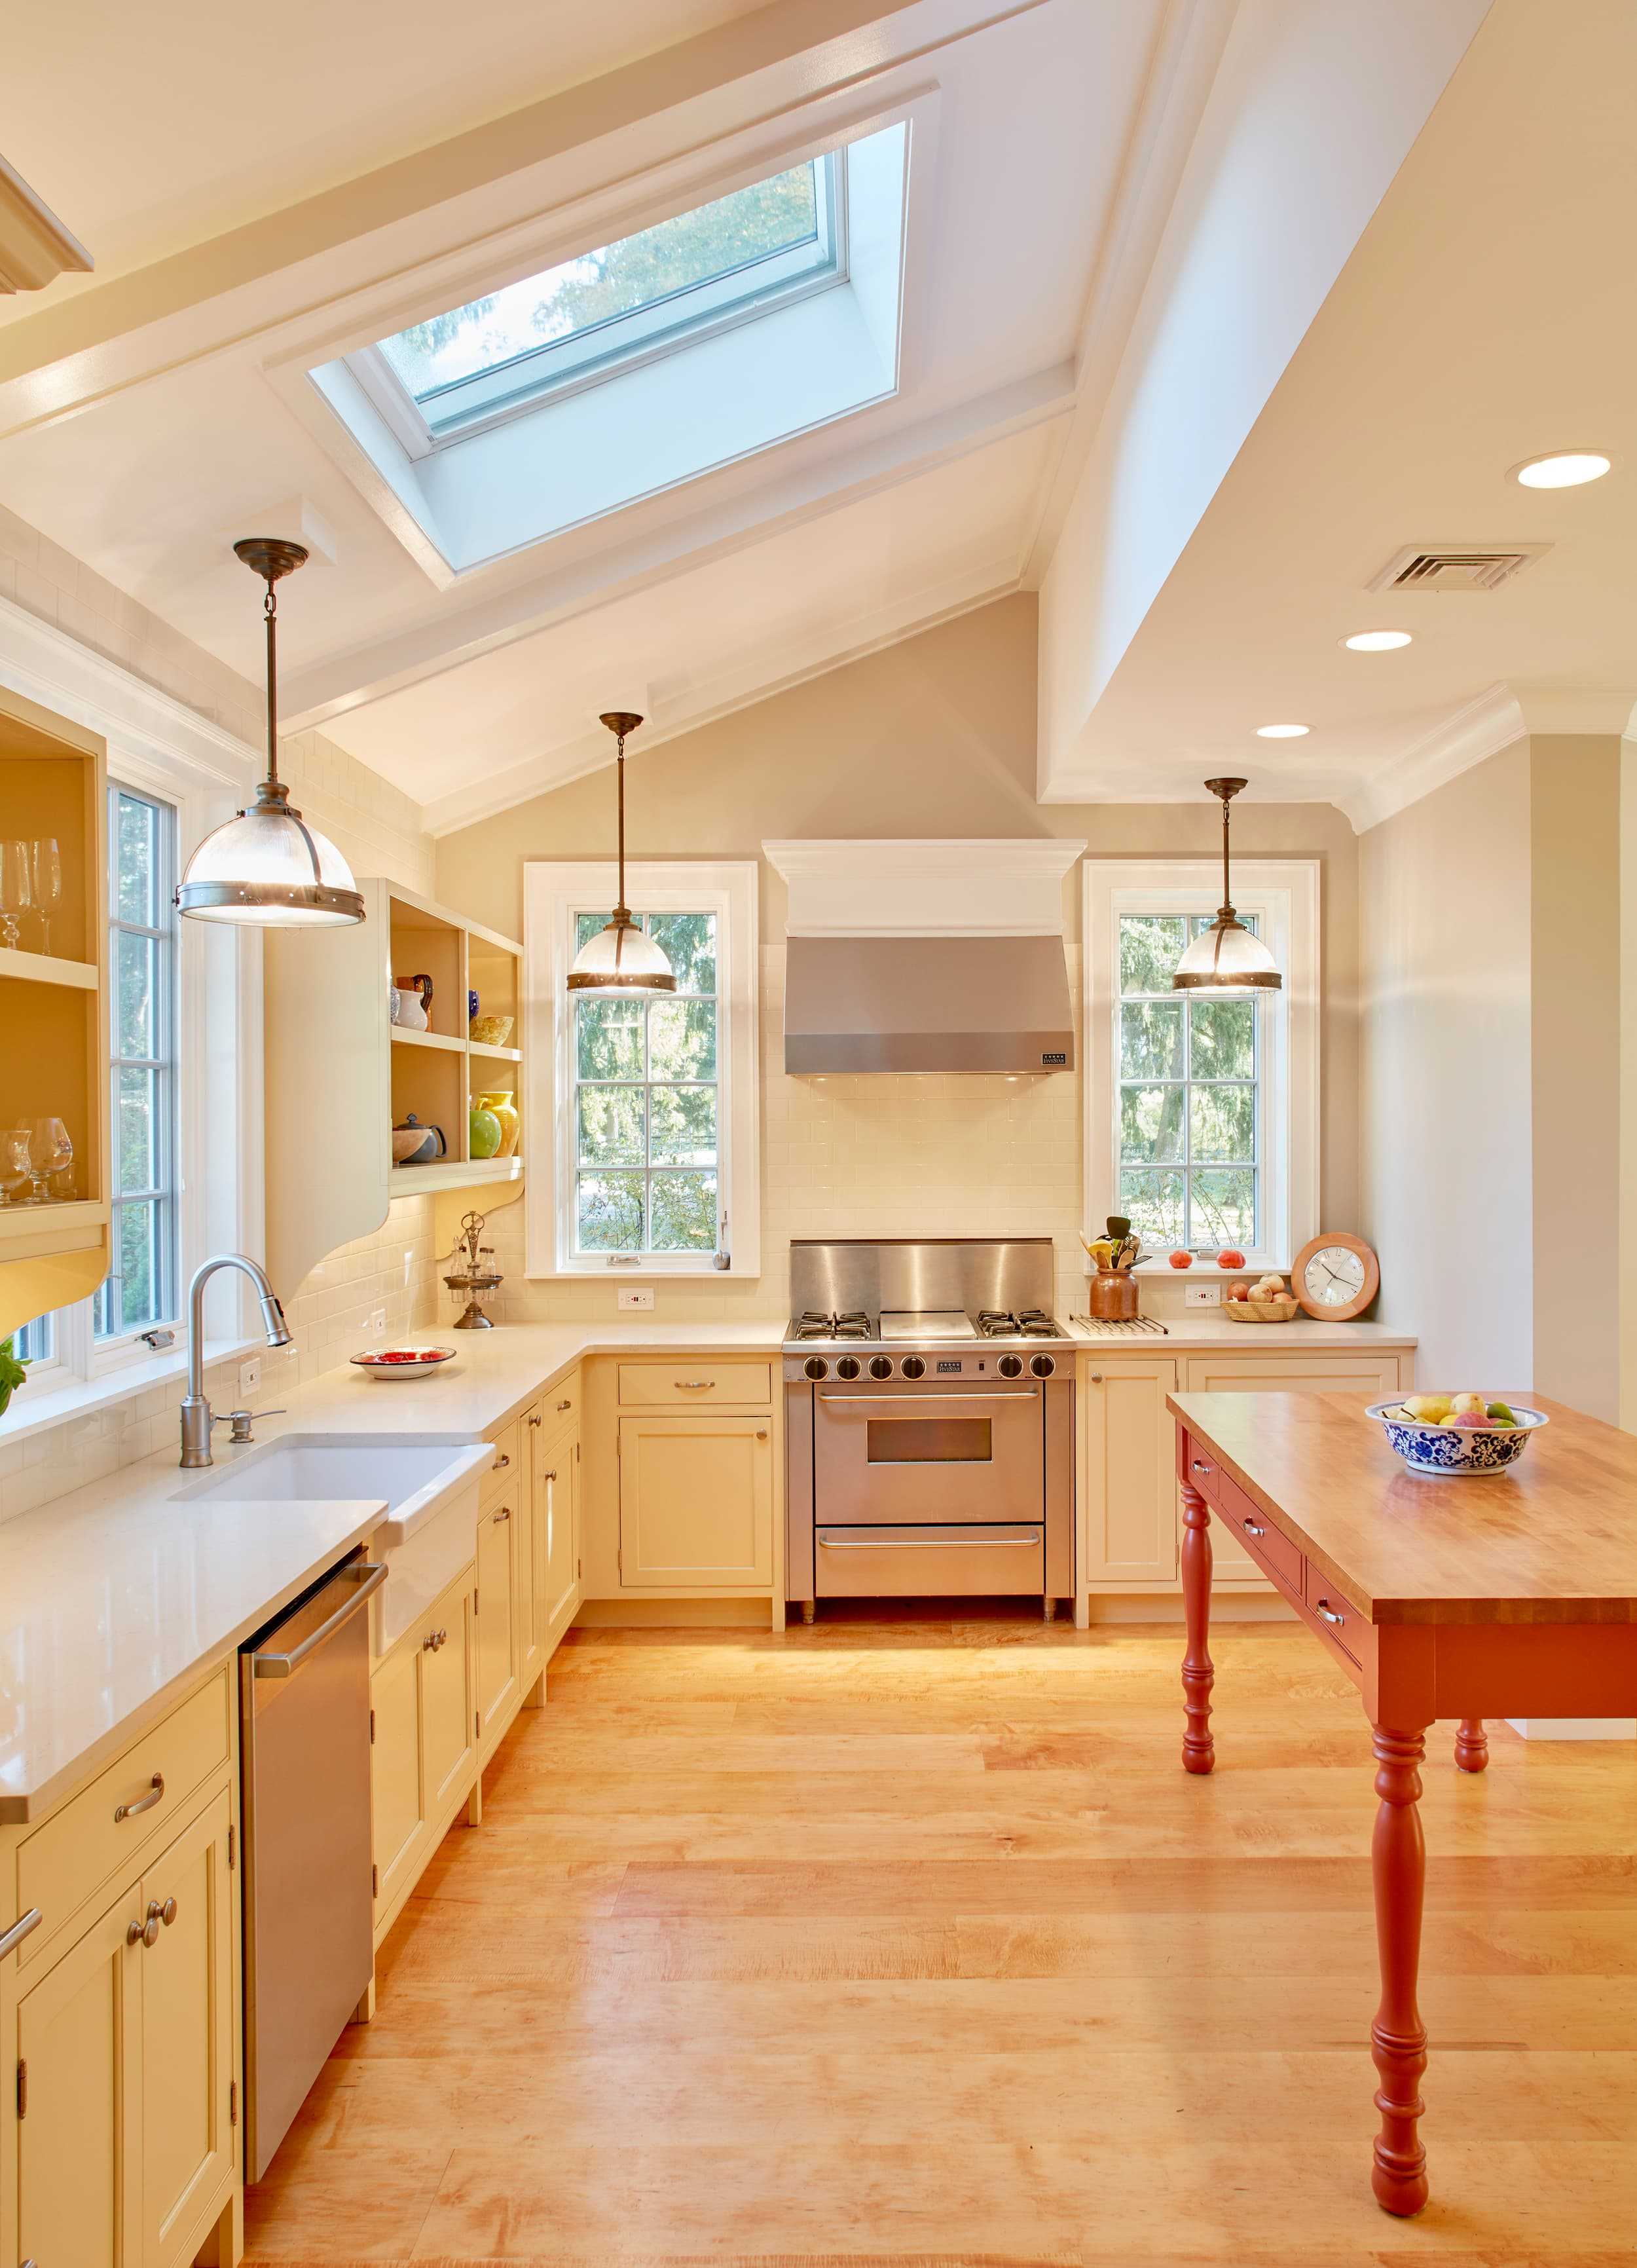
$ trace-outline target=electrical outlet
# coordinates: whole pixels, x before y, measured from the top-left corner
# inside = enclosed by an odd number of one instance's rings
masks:
[[[239,1389],[241,1399],[246,1403],[261,1389],[262,1361],[260,1357],[254,1357],[240,1364],[239,1373]]]
[[[619,1312],[652,1312],[655,1307],[655,1292],[652,1286],[622,1286],[618,1289],[617,1299]]]
[[[1185,1306],[1188,1307],[1204,1307],[1220,1306],[1222,1298],[1221,1285],[1215,1282],[1200,1282],[1185,1285]]]
[[[368,1333],[375,1335],[384,1335],[386,1328],[386,1311],[383,1306],[372,1310],[366,1321],[365,1329]]]

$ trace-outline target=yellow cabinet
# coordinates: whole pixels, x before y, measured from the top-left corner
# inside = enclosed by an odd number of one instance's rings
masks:
[[[578,1473],[579,1440],[577,1421],[543,1446],[534,1481],[534,1551],[538,1588],[536,1610],[546,1656],[549,1654],[579,1604]]]
[[[1182,1390],[1199,1393],[1251,1392],[1365,1393],[1384,1398],[1398,1387],[1398,1358],[1396,1353],[1373,1354],[1339,1350],[1321,1353],[1282,1346],[1266,1354],[1244,1352],[1186,1356],[1182,1360]],[[1214,1585],[1268,1587],[1263,1572],[1222,1520],[1210,1521]]]
[[[134,1948],[141,1991],[141,2147],[142,2235],[141,2268],[171,2268],[173,2262],[192,2260],[203,2220],[211,2216],[231,2179],[233,2147],[230,2092],[234,2079],[231,1888],[227,1852],[231,1815],[229,1794],[224,1790],[143,1875],[139,1896],[145,1923],[161,1922],[152,1943]]]
[[[514,1635],[514,1532],[518,1521],[516,1491],[512,1498],[483,1512],[478,1523],[474,1606],[477,1730],[481,1745],[497,1735],[518,1696],[518,1669]]]
[[[20,2258],[90,2268],[175,2268],[190,2260],[231,2186],[233,2156],[234,2010],[229,1793],[225,1786],[24,1995],[17,2009],[18,2247]]]
[[[422,1760],[421,1656],[429,1632],[419,1630],[400,1642],[371,1676],[371,1842],[378,1917],[394,1902],[401,1887],[418,1872],[430,1816],[423,1797]]]
[[[1170,1359],[1112,1357],[1083,1372],[1087,1521],[1087,1581],[1094,1587],[1102,1583],[1171,1583],[1178,1574],[1174,1420],[1166,1408],[1166,1396],[1177,1388],[1177,1364]]]
[[[772,1580],[773,1460],[769,1418],[697,1416],[622,1418],[619,1426],[620,1577],[623,1587],[686,1589],[761,1587]]]
[[[418,1649],[421,1680],[421,1746],[423,1799],[428,1817],[435,1822],[469,1786],[474,1760],[474,1734],[473,1662],[475,1592],[470,1578],[465,1578],[440,1600]]]
[[[378,1944],[419,1876],[441,1830],[475,1778],[477,1756],[471,1644],[473,1572],[469,1566],[378,1666],[371,1677],[371,1846],[375,1872],[375,1926]]]

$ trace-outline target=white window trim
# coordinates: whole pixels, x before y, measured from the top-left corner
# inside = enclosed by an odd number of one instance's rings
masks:
[[[524,868],[524,1004],[528,1110],[525,1118],[525,1275],[532,1279],[587,1278],[631,1282],[650,1278],[757,1278],[760,1274],[759,994],[759,875],[756,862],[630,862],[627,864],[627,898],[638,912],[712,911],[717,918],[719,1049],[725,1048],[726,1096],[718,1196],[728,1216],[728,1268],[720,1269],[713,1255],[576,1256],[572,1249],[572,1012],[564,981],[574,955],[574,914],[585,907],[612,906],[618,887],[615,862],[530,862]]]
[[[1258,994],[1262,1066],[1259,1133],[1264,1163],[1263,1241],[1245,1256],[1248,1265],[1288,1270],[1296,1252],[1318,1231],[1321,1127],[1319,866],[1318,860],[1234,861],[1233,899],[1239,912],[1257,915],[1260,932],[1285,976],[1281,990]],[[1085,1128],[1085,1189],[1088,1216],[1117,1210],[1118,1162],[1115,1105],[1119,1083],[1117,1049],[1118,921],[1122,912],[1215,912],[1222,895],[1218,860],[1087,860],[1083,871]]]
[[[198,1261],[214,1250],[261,1253],[261,940],[257,932],[183,921],[177,947],[179,1102],[179,1305]],[[0,600],[0,683],[105,739],[108,775],[177,806],[179,873],[199,840],[243,804],[259,768],[255,750],[192,710],[8,600]],[[138,1334],[92,1344],[90,1299],[57,1312],[55,1356],[30,1373],[30,1386],[49,1381],[53,1393],[155,1360]],[[210,1285],[206,1305],[207,1336],[217,1344],[242,1344],[254,1336],[246,1285],[237,1271],[221,1271]],[[174,1321],[179,1351],[186,1335],[185,1314]],[[27,1397],[18,1395],[7,1416],[21,1416]]]

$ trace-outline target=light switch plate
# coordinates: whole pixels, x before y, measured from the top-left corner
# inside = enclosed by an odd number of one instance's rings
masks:
[[[652,1286],[622,1286],[618,1289],[617,1300],[619,1312],[652,1312],[655,1307],[655,1292]]]
[[[1220,1284],[1213,1282],[1201,1282],[1185,1285],[1185,1306],[1188,1307],[1205,1307],[1220,1306],[1222,1295]]]
[[[261,1359],[254,1356],[240,1364],[239,1373],[239,1389],[241,1398],[246,1402],[260,1390],[261,1377]]]

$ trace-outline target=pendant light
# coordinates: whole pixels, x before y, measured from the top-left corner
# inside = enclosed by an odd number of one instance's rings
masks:
[[[623,770],[626,738],[644,722],[642,716],[630,711],[602,712],[599,721],[617,737],[618,824],[618,901],[607,924],[579,950],[566,979],[569,992],[620,996],[662,996],[675,991],[675,978],[662,948],[637,925],[625,901],[625,815]]]
[[[1230,875],[1230,802],[1248,784],[1241,777],[1207,780],[1204,786],[1222,801],[1223,901],[1213,923],[1187,946],[1172,977],[1173,990],[1230,992],[1255,989],[1281,989],[1283,981],[1267,946],[1238,919],[1232,904]]]
[[[249,538],[234,543],[236,556],[266,581],[267,777],[259,784],[253,806],[213,831],[196,847],[174,897],[180,912],[195,918],[253,926],[320,926],[357,923],[364,920],[364,902],[345,859],[326,836],[305,823],[278,776],[275,583],[303,564],[310,555],[304,546],[275,538]]]

